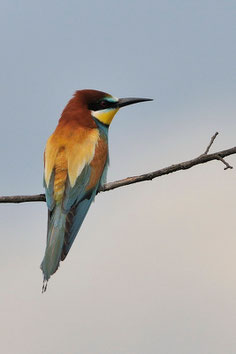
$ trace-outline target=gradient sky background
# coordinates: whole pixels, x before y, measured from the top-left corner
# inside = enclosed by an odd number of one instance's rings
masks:
[[[67,258],[50,281],[47,292],[41,295],[42,277],[39,267],[45,250],[47,210],[45,203],[14,205],[0,205],[1,245],[0,255],[1,273],[0,330],[2,354],[35,354],[178,354],[236,354],[236,169],[225,171],[219,161],[136,185],[98,195]],[[211,151],[225,149],[236,145],[236,51],[235,46],[236,24],[236,0],[126,1],[13,1],[1,0],[0,5],[1,73],[0,87],[1,101],[1,174],[0,195],[33,194],[42,192],[43,152],[46,141],[54,129],[63,108],[76,89],[93,88],[106,91],[118,97],[133,96],[155,98],[153,102],[128,107],[117,113],[110,130],[110,166],[108,181],[150,171],[200,155],[205,149],[215,131],[221,132]],[[236,168],[236,155],[226,159]]]

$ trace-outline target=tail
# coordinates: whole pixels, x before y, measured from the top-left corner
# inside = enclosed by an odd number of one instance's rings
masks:
[[[44,257],[40,267],[43,273],[44,277],[44,282],[42,292],[46,291],[47,283],[51,275],[55,273],[58,268],[61,258],[62,249],[64,241],[65,230],[66,224],[66,218],[67,214],[62,210],[62,205],[59,204],[54,207],[53,211],[49,212],[48,219],[47,243]]]
[[[42,260],[41,268],[43,272],[44,278],[42,292],[45,292],[47,287],[47,283],[51,275],[55,273],[59,267],[59,263],[65,259],[70,249],[81,226],[91,204],[96,194],[96,190],[94,190],[93,193],[86,198],[75,204],[67,211],[64,209],[63,204],[57,204],[52,211],[49,211],[48,220],[47,245],[43,261]]]

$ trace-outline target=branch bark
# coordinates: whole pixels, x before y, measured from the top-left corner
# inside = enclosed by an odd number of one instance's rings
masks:
[[[155,171],[140,175],[126,178],[121,180],[116,181],[105,184],[97,193],[106,192],[120,187],[125,186],[136,183],[145,181],[149,181],[155,178],[182,170],[186,170],[192,167],[197,165],[206,163],[210,161],[217,160],[222,162],[226,167],[223,169],[232,169],[233,167],[226,162],[224,158],[233,154],[236,154],[236,147],[220,151],[210,154],[208,153],[214,141],[218,134],[217,131],[212,137],[209,144],[206,149],[204,153],[197,157],[190,160],[178,163]],[[0,196],[0,203],[12,203],[35,202],[45,202],[46,200],[44,194],[40,194],[36,195],[29,195],[7,196]]]

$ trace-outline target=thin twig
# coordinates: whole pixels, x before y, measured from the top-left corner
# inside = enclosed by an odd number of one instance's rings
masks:
[[[224,159],[224,157],[229,156],[236,153],[236,147],[210,154],[208,154],[209,150],[213,143],[218,133],[216,133],[211,139],[210,143],[206,149],[205,153],[193,159],[183,162],[179,163],[160,169],[156,171],[137,176],[130,177],[120,180],[108,183],[103,186],[98,192],[104,192],[108,191],[124,186],[140,182],[151,180],[158,177],[179,171],[188,169],[192,167],[197,165],[206,163],[210,161],[216,160],[220,160],[224,163],[226,167],[225,169],[232,169],[233,167],[228,164]],[[37,195],[31,195],[9,196],[4,196],[0,197],[0,203],[16,203],[45,201],[45,194],[39,194]]]
[[[210,142],[205,151],[203,154],[203,155],[208,154],[209,151],[216,138],[219,133],[217,131],[211,138]]]
[[[210,142],[206,149],[204,153],[199,156],[202,156],[207,155],[218,134],[220,133],[216,132],[211,138]],[[217,159],[223,163],[226,167],[225,166],[224,170],[230,169],[233,169],[233,167],[226,162],[222,156],[218,156]]]
[[[226,162],[223,158],[224,157],[218,156],[217,159],[221,161],[222,161],[222,162],[226,167],[225,166],[224,170],[230,169],[233,169],[233,166],[229,165],[230,164]]]

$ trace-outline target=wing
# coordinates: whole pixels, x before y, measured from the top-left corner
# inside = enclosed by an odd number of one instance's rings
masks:
[[[94,157],[90,164],[85,168],[77,179],[75,186],[72,189],[68,182],[65,193],[65,197],[63,203],[63,207],[67,212],[66,224],[64,242],[61,260],[65,259],[70,249],[79,230],[91,204],[95,197],[98,189],[106,178],[108,159],[108,150],[107,141],[101,138],[100,138],[96,146]]]
[[[100,139],[98,129],[86,129],[80,126],[72,127],[74,126],[58,126],[56,130],[48,140],[44,155],[44,184],[47,203],[49,210],[53,208],[57,202],[61,202],[64,197],[65,188],[68,178],[71,189],[76,192],[77,188],[73,188],[76,184],[78,185],[77,180],[85,167],[90,164],[94,157],[96,147]]]
[[[60,260],[64,260],[76,236],[99,187],[107,159],[107,145],[99,136],[98,130],[85,137],[84,132],[80,130],[73,141],[71,134],[69,140],[50,138],[45,151],[45,166],[44,181],[46,198],[49,211],[47,239],[47,244],[44,258],[41,265],[44,275],[44,280],[48,280],[53,273],[57,270]],[[78,135],[80,135],[80,139],[78,141]]]

